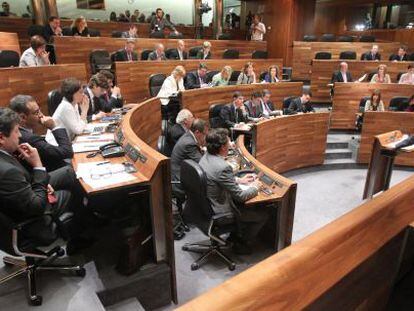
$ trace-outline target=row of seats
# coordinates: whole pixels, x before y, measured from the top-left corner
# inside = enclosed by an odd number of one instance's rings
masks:
[[[356,60],[357,59],[357,55],[355,51],[344,51],[340,53],[339,58],[340,59]],[[322,51],[316,53],[314,59],[332,59],[332,53],[328,52],[324,52]],[[414,61],[414,53],[412,53],[412,54],[408,56],[408,58],[410,61]],[[389,58],[390,62],[395,56],[395,54],[391,54]],[[365,53],[361,55],[361,59],[362,61],[365,57]]]
[[[392,98],[391,97],[390,103],[388,109],[390,111],[404,111],[408,108],[409,102],[409,97],[403,96],[396,96]],[[364,96],[360,101],[359,110],[361,113],[364,112],[365,105],[368,100],[370,100],[370,96]]]
[[[31,37],[35,35],[38,35],[43,36],[44,34],[44,26],[42,25],[31,25],[28,30],[28,35]],[[94,29],[88,28],[89,36],[92,37],[100,37],[101,35],[100,31],[96,29]],[[62,30],[62,35],[65,36],[72,36],[72,31],[71,27],[63,27]]]
[[[316,35],[306,35],[303,37],[303,41],[310,42],[318,42],[316,41],[325,42],[352,42],[356,41],[354,36],[349,36],[343,35],[345,36],[339,36],[338,38],[333,34],[323,34],[319,39],[319,41]],[[377,39],[373,36],[367,35],[363,35],[359,38],[359,42],[375,42],[376,40]]]

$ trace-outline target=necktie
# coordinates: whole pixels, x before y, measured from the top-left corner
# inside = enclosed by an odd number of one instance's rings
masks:
[[[131,61],[132,61],[132,57],[131,52],[128,52],[128,60]]]

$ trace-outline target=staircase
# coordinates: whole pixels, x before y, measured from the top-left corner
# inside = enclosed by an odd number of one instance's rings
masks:
[[[331,168],[348,168],[355,167],[356,163],[357,150],[359,145],[358,140],[359,137],[354,133],[342,132],[330,132],[328,135],[325,157],[324,166]]]

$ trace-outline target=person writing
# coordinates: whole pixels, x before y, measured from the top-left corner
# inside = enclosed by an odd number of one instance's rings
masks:
[[[194,89],[207,87],[208,85],[206,82],[206,76],[208,69],[206,64],[204,63],[200,63],[198,67],[197,71],[191,72],[188,73],[185,80],[186,80],[185,87],[187,89]]]
[[[40,35],[36,35],[31,37],[30,44],[31,47],[24,51],[20,59],[19,67],[33,67],[46,65],[50,65],[49,54],[46,50],[46,41]]]
[[[312,96],[311,92],[307,93],[303,93],[301,97],[296,98],[292,100],[288,108],[288,113],[286,113],[290,115],[294,114],[303,113],[315,112],[310,101]]]

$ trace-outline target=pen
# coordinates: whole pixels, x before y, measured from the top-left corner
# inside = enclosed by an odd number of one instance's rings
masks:
[[[98,165],[96,166],[107,164],[111,162],[109,161],[103,161],[105,162],[101,162],[95,165]]]

